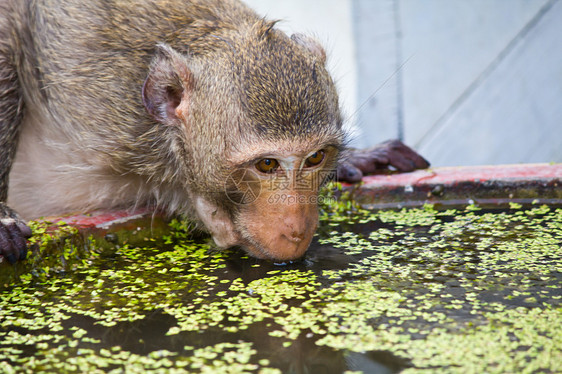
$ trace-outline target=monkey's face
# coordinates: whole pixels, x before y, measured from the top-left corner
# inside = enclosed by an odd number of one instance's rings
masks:
[[[284,149],[277,144],[275,152],[260,150],[254,150],[250,159],[246,153],[242,160],[237,160],[238,167],[232,169],[224,182],[225,195],[229,208],[221,208],[208,198],[197,197],[195,206],[199,217],[208,228],[217,244],[221,247],[241,246],[251,255],[258,258],[282,261],[298,259],[303,256],[309,246],[317,227],[318,219],[318,191],[323,182],[332,175],[332,171],[338,152],[336,147],[329,145],[318,146],[296,151],[293,143],[291,149]]]
[[[169,153],[174,158],[168,174],[180,179],[198,216],[220,247],[242,246],[254,257],[284,261],[302,257],[311,241],[317,226],[318,214],[318,190],[325,179],[332,173],[344,137],[336,90],[325,66],[325,54],[318,44],[301,36],[291,38],[258,22],[257,26],[231,40],[227,48],[215,51],[214,56],[185,56],[165,44],[159,46],[142,91],[144,104],[149,114],[176,135]]]

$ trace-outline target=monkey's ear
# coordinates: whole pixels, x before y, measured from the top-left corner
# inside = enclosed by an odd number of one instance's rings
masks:
[[[311,37],[300,33],[296,33],[291,35],[291,39],[298,45],[304,48],[318,58],[319,61],[324,65],[326,61],[326,53],[324,49],[318,41]]]
[[[178,113],[176,110],[181,103],[189,98],[189,93],[192,89],[194,84],[193,74],[189,68],[186,58],[166,44],[157,44],[156,54],[153,60],[147,77],[143,85],[142,92],[142,97],[143,103],[148,113],[159,122],[166,124],[175,123],[178,118]]]

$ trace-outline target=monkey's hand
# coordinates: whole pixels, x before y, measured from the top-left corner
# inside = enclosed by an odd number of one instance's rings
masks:
[[[417,169],[423,169],[429,167],[429,162],[409,147],[398,140],[389,140],[368,149],[362,150],[351,150],[347,156],[344,162],[340,163],[337,170],[337,177],[339,181],[353,182],[358,182],[366,174],[373,173],[377,170],[387,168],[390,166],[401,172],[408,172]]]
[[[27,245],[26,238],[29,238],[32,234],[31,229],[26,225],[25,221],[21,219],[17,213],[10,208],[4,203],[0,201],[0,256],[4,257],[12,264],[19,260],[25,259],[27,255]]]

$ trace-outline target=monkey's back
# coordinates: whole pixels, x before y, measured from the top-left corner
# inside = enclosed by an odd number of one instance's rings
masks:
[[[257,21],[257,15],[236,0],[197,0],[193,1],[173,0],[100,1],[48,0],[26,2],[15,0],[19,23],[17,27],[22,57],[19,68],[27,72],[20,75],[27,80],[22,86],[36,88],[25,92],[25,101],[38,109],[50,103],[50,112],[40,114],[54,117],[58,131],[67,132],[63,126],[71,126],[68,136],[74,136],[77,130],[91,132],[99,131],[104,138],[112,137],[119,128],[129,126],[139,127],[139,122],[144,123],[148,118],[142,105],[141,88],[157,43],[166,42],[179,51],[196,54],[208,52],[208,43],[201,45],[198,41],[202,36],[218,28],[231,28],[248,20]],[[125,135],[138,135],[127,130]],[[116,126],[106,126],[113,121]]]
[[[166,42],[179,51],[195,55],[208,53],[218,46],[202,38],[219,29],[234,29],[240,25],[255,23],[259,18],[247,7],[235,0],[159,0],[111,1],[45,0],[29,1],[11,0],[12,44],[16,50],[16,61],[24,98],[24,114],[18,150],[10,177],[9,203],[27,218],[67,209],[137,204],[150,197],[150,188],[139,175],[142,168],[155,168],[140,154],[148,158],[155,149],[162,126],[149,117],[143,105],[141,92],[157,43]]]

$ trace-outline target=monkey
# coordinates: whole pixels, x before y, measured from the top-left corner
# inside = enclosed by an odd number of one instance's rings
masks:
[[[289,36],[276,28],[276,21],[266,20],[238,0],[88,0],[1,0],[0,5],[0,254],[11,263],[27,258],[27,238],[32,234],[25,219],[70,212],[147,207],[189,217],[208,231],[218,248],[239,247],[255,258],[286,262],[303,257],[318,226],[318,190],[337,170],[340,180],[359,181],[363,174],[388,165],[404,172],[427,167],[429,162],[399,141],[392,141],[365,151],[350,150],[334,83],[326,68],[326,51],[314,38],[299,33]]]

